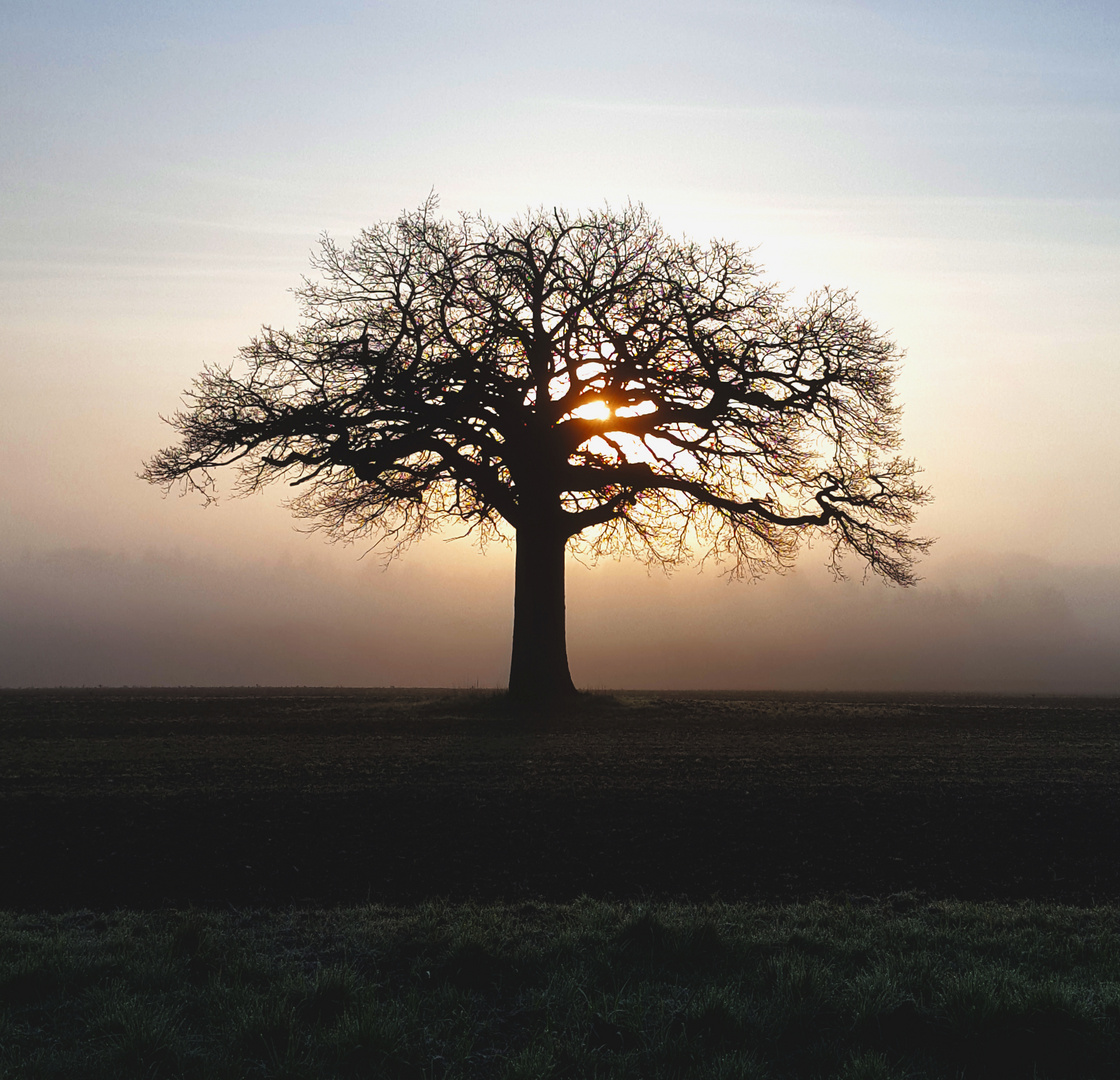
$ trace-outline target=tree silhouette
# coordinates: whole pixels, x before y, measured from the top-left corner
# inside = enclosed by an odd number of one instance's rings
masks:
[[[504,225],[474,215],[441,220],[433,197],[413,213],[365,231],[346,249],[325,238],[313,263],[321,278],[298,289],[303,321],[294,333],[267,327],[241,352],[244,368],[208,367],[186,395],[186,408],[168,419],[182,439],[147,462],[144,479],[214,497],[213,468],[234,464],[244,493],[284,476],[299,491],[289,506],[335,539],[375,536],[393,552],[452,518],[481,541],[515,534],[515,606],[510,692],[552,697],[573,693],[565,644],[564,561],[568,546],[594,555],[628,553],[667,565],[701,554],[730,561],[733,574],[752,576],[789,565],[806,538],[826,536],[834,573],[849,552],[890,582],[912,584],[914,560],[929,544],[905,531],[927,494],[915,481],[915,463],[896,454],[900,440],[892,387],[899,350],[859,313],[849,292],[825,289],[798,307],[762,279],[748,252],[722,241],[703,246],[669,238],[641,207],[581,214],[537,212]]]

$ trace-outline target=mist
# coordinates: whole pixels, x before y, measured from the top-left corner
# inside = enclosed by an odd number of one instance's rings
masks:
[[[1057,565],[1034,557],[977,555],[928,560],[925,580],[913,589],[888,588],[877,581],[832,581],[811,552],[794,572],[753,583],[728,582],[715,567],[682,569],[670,576],[631,563],[607,561],[590,568],[571,560],[568,575],[568,640],[573,677],[580,688],[989,692],[1110,694],[1120,692],[1120,568]],[[202,557],[156,551],[141,555],[75,548],[10,557],[0,564],[0,682],[4,685],[298,685],[503,687],[507,679],[512,618],[512,552],[499,546],[479,554],[459,544],[456,559],[422,546],[385,568],[372,559]]]

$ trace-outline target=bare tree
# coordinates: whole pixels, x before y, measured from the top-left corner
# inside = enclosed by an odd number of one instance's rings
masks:
[[[179,484],[213,498],[213,468],[235,464],[245,493],[283,476],[298,490],[291,509],[336,539],[375,536],[393,552],[450,519],[462,521],[480,541],[516,534],[515,605],[510,691],[520,695],[555,696],[573,693],[565,642],[564,561],[568,546],[596,555],[623,552],[668,565],[699,555],[728,560],[734,574],[751,576],[788,566],[806,538],[825,536],[835,573],[849,552],[892,583],[913,584],[913,561],[929,544],[905,531],[928,493],[915,482],[915,464],[897,455],[900,438],[892,385],[900,351],[860,314],[849,292],[825,289],[798,306],[763,281],[748,252],[721,241],[706,247],[669,238],[641,207],[582,214],[537,212],[503,226],[474,215],[443,221],[432,198],[417,211],[365,231],[346,249],[325,238],[314,264],[321,278],[298,289],[303,318],[295,333],[266,327],[242,352],[243,368],[207,368],[170,421],[182,439],[150,460],[141,476],[166,488]]]

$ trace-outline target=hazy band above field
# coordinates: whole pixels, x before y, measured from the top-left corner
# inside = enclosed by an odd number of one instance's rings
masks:
[[[225,557],[127,556],[77,549],[0,560],[0,685],[200,685],[503,686],[506,681],[512,601],[512,551],[492,545],[483,557],[468,544],[435,545],[436,561],[419,548],[383,571],[375,555],[360,562],[356,550],[326,548],[315,540],[303,544],[303,561],[232,554]],[[725,583],[716,568],[680,570],[672,577],[610,560],[590,569],[570,560],[568,571],[569,652],[575,683],[585,688],[913,690],[1120,694],[1120,570],[1061,566],[1023,557],[930,560],[926,579],[912,590],[830,581],[810,550],[794,574],[751,584]]]

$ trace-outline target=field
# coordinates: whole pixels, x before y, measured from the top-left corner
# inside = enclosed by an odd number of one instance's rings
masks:
[[[91,690],[0,692],[0,908],[43,909],[227,905],[410,903],[433,898],[486,901],[613,899],[782,900],[917,893],[937,898],[1098,902],[1120,900],[1120,700],[626,694],[589,696],[573,709],[547,716],[510,710],[495,695],[422,691]]]
[[[1116,1077],[1120,1065],[1120,700],[628,693],[590,695],[568,710],[524,713],[481,691],[234,690],[0,691],[0,1077],[240,1076],[563,1077]]]

